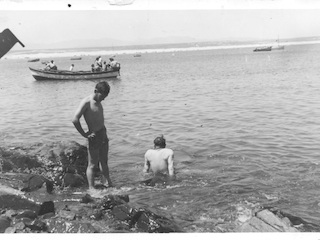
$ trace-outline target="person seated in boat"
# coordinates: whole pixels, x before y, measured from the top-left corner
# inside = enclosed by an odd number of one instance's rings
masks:
[[[151,169],[155,176],[160,174],[160,175],[164,173],[168,173],[170,179],[174,179],[175,174],[174,171],[174,166],[173,162],[174,156],[174,152],[171,148],[166,148],[166,141],[163,135],[160,136],[155,138],[154,141],[154,148],[152,149],[147,150],[144,156],[145,160],[143,172],[148,173]]]
[[[115,60],[113,59],[115,58],[109,58],[110,62],[109,61],[108,66],[113,70],[119,70],[120,68],[120,64]]]
[[[104,61],[103,66],[103,71],[108,71],[110,68],[109,64],[106,63],[106,61]]]
[[[74,67],[74,63],[73,65],[72,63],[69,69],[69,71],[73,71]]]
[[[92,64],[91,67],[91,71],[94,72],[96,71],[94,64]]]
[[[101,56],[100,56],[96,58],[95,63],[95,70],[98,71],[102,71],[102,60]]]
[[[52,60],[49,62],[48,62],[45,68],[45,70],[57,70],[57,66],[56,66],[54,61]]]

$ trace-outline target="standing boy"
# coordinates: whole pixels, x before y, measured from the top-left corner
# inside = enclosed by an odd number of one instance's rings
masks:
[[[109,140],[107,136],[107,130],[104,124],[104,120],[103,109],[101,102],[108,96],[110,89],[110,85],[106,82],[99,82],[96,86],[93,94],[88,96],[82,100],[78,108],[72,121],[75,127],[80,134],[84,137],[88,139],[88,166],[86,172],[88,183],[90,189],[94,188],[94,172],[95,168],[99,166],[102,173],[104,177],[103,180],[103,184],[106,184],[106,180],[108,183],[108,187],[113,186],[109,175],[108,160]],[[83,115],[88,127],[88,132],[85,132],[81,126],[80,119]]]

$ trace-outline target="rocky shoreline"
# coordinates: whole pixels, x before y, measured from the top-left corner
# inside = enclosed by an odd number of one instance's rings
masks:
[[[95,198],[86,193],[75,200],[62,202],[51,199],[55,192],[61,191],[65,188],[69,188],[86,186],[85,173],[87,161],[86,147],[74,142],[59,142],[47,144],[40,144],[21,148],[17,147],[8,149],[0,148],[0,169],[1,173],[0,180],[0,233],[76,233],[141,232],[155,233],[184,232],[167,213],[157,213],[130,203],[130,195],[113,195],[107,194],[101,198]],[[251,217],[242,222],[233,232],[295,232],[304,231],[306,226],[313,231],[320,231],[319,226],[308,223],[302,219],[282,212],[278,209],[269,207],[255,210],[251,213]],[[38,196],[45,196],[40,202]]]

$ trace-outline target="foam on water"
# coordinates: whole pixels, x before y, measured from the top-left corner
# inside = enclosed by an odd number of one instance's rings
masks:
[[[6,57],[7,59],[40,58],[55,58],[79,56],[94,56],[105,55],[109,56],[127,54],[132,55],[136,53],[137,51],[145,53],[172,53],[176,52],[197,51],[203,51],[225,49],[253,48],[262,46],[260,44],[240,44],[242,45],[210,46],[206,46],[198,47],[200,46],[192,47],[168,48],[144,49],[138,49],[140,50],[135,49],[117,50],[91,50],[82,51],[76,50],[72,51],[60,50],[56,50],[48,52],[44,51],[45,52],[34,52],[34,51],[19,53],[19,51],[15,52],[9,52]],[[287,42],[282,44],[288,46],[293,45],[298,45],[315,44],[320,43],[320,41],[302,41],[298,42]]]

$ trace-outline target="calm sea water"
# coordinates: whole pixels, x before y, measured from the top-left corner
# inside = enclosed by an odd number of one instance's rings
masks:
[[[108,80],[112,90],[103,103],[106,123],[110,140],[110,161],[111,177],[122,192],[130,195],[131,202],[169,214],[188,232],[211,232],[232,231],[247,216],[250,209],[264,205],[270,205],[314,223],[318,223],[320,219],[320,154],[319,150],[320,134],[320,93],[320,45],[289,46],[283,51],[253,53],[251,48],[238,49],[144,54],[139,58],[124,54],[116,57],[122,64],[121,78]],[[96,81],[55,81],[38,82],[33,79],[28,67],[42,67],[41,63],[28,63],[26,59],[0,60],[0,145],[12,146],[51,141],[72,140],[85,145],[85,140],[77,132],[70,121],[81,99],[93,92]],[[142,178],[143,156],[146,150],[153,147],[153,139],[159,134],[164,134],[168,146],[175,151],[175,164],[178,178],[174,185],[166,187],[140,187],[134,184]],[[88,70],[95,57],[86,56],[80,61],[73,61],[76,70]],[[69,57],[54,59],[60,69],[68,69],[72,62]]]

